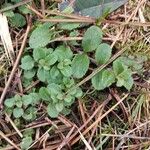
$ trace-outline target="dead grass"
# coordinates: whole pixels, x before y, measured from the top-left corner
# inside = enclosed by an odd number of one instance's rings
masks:
[[[7,145],[3,150],[20,149],[19,146],[20,136],[22,136],[22,132],[28,129],[34,129],[35,131],[33,144],[27,149],[56,150],[60,150],[64,148],[64,150],[77,150],[81,149],[88,150],[118,150],[122,149],[125,150],[130,149],[134,150],[145,149],[150,149],[150,74],[149,70],[150,60],[150,20],[149,16],[150,10],[150,3],[145,0],[130,0],[126,5],[109,16],[102,24],[103,29],[105,32],[105,40],[109,39],[114,47],[118,50],[120,55],[125,51],[129,55],[146,55],[148,59],[144,66],[144,71],[142,75],[135,75],[135,85],[131,92],[128,92],[123,89],[110,88],[102,94],[99,92],[95,92],[85,95],[83,99],[78,100],[72,109],[72,113],[68,116],[59,116],[58,119],[52,120],[48,118],[44,115],[36,120],[20,129],[14,123],[6,114],[1,114],[0,119],[0,130],[1,142]],[[14,77],[17,73],[18,65],[22,52],[17,53],[19,49],[22,51],[26,43],[27,36],[29,32],[29,29],[22,29],[21,31],[10,29],[10,35],[13,35],[12,41],[12,45],[15,50],[15,54],[17,59],[13,65],[11,64],[11,60],[5,50],[0,51],[0,74],[1,78],[0,83],[1,99],[0,103],[3,101],[5,96],[9,90],[9,86],[13,84]],[[41,0],[41,11],[36,8],[29,8],[36,13],[37,18],[42,19],[47,10],[44,1],[45,0]],[[91,19],[87,18],[81,18],[78,16],[69,16],[75,18],[77,22],[95,22]],[[86,78],[76,86],[81,86],[91,78],[91,75]],[[66,20],[42,20],[45,21],[53,21],[57,22],[62,21],[68,21]],[[30,87],[29,89],[38,84],[38,80]],[[19,87],[19,90],[15,90],[14,92],[23,93]],[[55,40],[66,41],[64,37]],[[80,41],[83,37],[77,37]],[[1,47],[3,50],[3,43],[1,42]],[[27,91],[28,89],[22,89],[23,91]]]

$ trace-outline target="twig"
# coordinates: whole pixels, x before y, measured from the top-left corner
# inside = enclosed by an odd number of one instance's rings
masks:
[[[31,6],[29,5],[27,5],[27,8],[34,12],[36,15],[42,18],[44,18],[44,16],[39,12]]]
[[[4,99],[7,92],[7,88],[8,89],[13,78],[18,65],[22,54],[25,46],[28,35],[31,27],[30,24],[27,26],[27,29],[22,43],[19,53],[15,62],[12,70],[8,80],[2,94],[0,100],[0,108],[2,108],[2,104]]]
[[[150,22],[144,22],[146,23],[138,22],[123,22],[111,20],[104,20],[101,22],[111,24],[115,24],[123,26],[127,25],[134,26],[148,26],[146,27],[150,26]]]
[[[58,41],[71,41],[78,40],[79,41],[83,39],[83,37],[58,37],[60,38],[56,38],[50,41],[49,43],[55,42]]]
[[[31,145],[25,150],[28,150],[32,148],[30,147],[32,147],[39,141],[45,137],[48,133],[48,132],[52,130],[53,126],[51,127],[38,139]]]
[[[129,94],[126,94],[121,100],[111,107],[108,111],[98,118],[97,119],[96,121],[87,128],[86,128],[84,132],[81,133],[84,135],[90,131],[94,126],[95,128],[95,125],[99,122],[113,110],[122,102],[126,99]],[[77,142],[80,138],[80,137],[79,135],[76,139],[71,142],[71,144],[73,144]],[[70,140],[74,138],[74,137],[77,133],[76,131],[70,138]]]
[[[63,22],[70,23],[94,23],[97,21],[93,19],[81,19],[83,20],[79,19],[57,19],[51,18],[49,19],[40,19],[41,22],[53,22],[58,23],[62,22],[63,24]]]
[[[33,0],[25,0],[22,2],[20,2],[12,6],[7,7],[0,10],[0,13],[3,13],[4,12],[15,8],[28,3],[32,1]]]
[[[68,14],[56,11],[45,10],[45,11],[48,15],[52,15],[50,14],[55,15],[65,17],[73,19],[81,19],[79,20],[85,19],[90,20],[88,19],[93,19],[94,21],[94,18],[92,18],[84,16],[72,14]]]
[[[66,136],[64,140],[62,142],[57,149],[57,150],[61,150],[66,143],[67,140],[70,136],[74,130],[75,128],[75,126],[73,126]]]
[[[25,89],[24,89],[23,93],[24,93],[28,91],[39,83],[41,82],[38,80],[34,82],[29,86]]]
[[[111,96],[109,95],[108,99],[107,99],[99,106],[98,107],[90,117],[91,118],[87,118],[89,119],[79,128],[80,131],[84,129],[87,125],[94,117],[94,115],[95,117],[97,113],[102,109],[103,105],[105,105],[111,100]],[[78,131],[76,131],[67,141],[67,143],[73,139],[78,133]],[[64,144],[63,146],[65,146]]]
[[[9,121],[15,130],[22,139],[23,135],[22,134],[16,126],[8,115],[9,114],[5,113],[6,116]]]
[[[150,140],[150,137],[143,137],[132,135],[126,135],[125,133],[125,135],[111,134],[101,134],[101,136],[106,136],[113,137],[124,138],[128,138],[142,140]]]
[[[0,132],[0,136],[3,138],[10,144],[15,148],[18,150],[22,150],[15,144],[7,137],[5,135],[1,130]]]
[[[41,0],[41,3],[42,15],[45,16],[45,1],[43,0]]]

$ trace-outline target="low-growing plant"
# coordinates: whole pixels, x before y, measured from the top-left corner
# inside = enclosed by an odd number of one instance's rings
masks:
[[[70,46],[64,44],[58,45],[55,49],[49,46],[49,42],[55,33],[53,31],[54,28],[52,24],[46,23],[41,25],[37,26],[31,34],[29,41],[29,45],[33,52],[27,51],[26,50],[27,54],[22,57],[20,66],[23,70],[23,75],[22,79],[30,84],[33,80],[38,79],[42,83],[40,87],[35,88],[34,92],[21,96],[17,95],[12,98],[5,100],[6,111],[11,113],[8,114],[13,114],[14,118],[19,118],[21,117],[28,121],[36,118],[37,112],[37,104],[42,102],[45,106],[48,115],[53,118],[58,117],[59,113],[67,115],[70,111],[70,106],[74,103],[76,98],[82,97],[83,93],[82,88],[74,86],[89,72],[90,61],[90,57],[93,55],[97,66],[102,65],[108,62],[111,57],[112,53],[112,49],[109,44],[102,42],[103,33],[99,27],[95,26],[91,26],[84,34],[83,39],[81,45],[83,50],[78,53],[73,51]],[[128,91],[133,87],[133,81],[131,67],[126,64],[123,56],[113,62],[113,64],[96,74],[91,80],[92,85],[94,89],[99,90],[103,90],[109,87],[113,84],[116,84],[117,87],[125,87]]]

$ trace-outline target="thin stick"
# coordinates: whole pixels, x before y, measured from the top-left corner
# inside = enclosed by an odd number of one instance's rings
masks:
[[[18,150],[21,150],[17,145],[13,143],[10,139],[6,137],[4,133],[1,131],[0,132],[0,136],[5,139],[8,143]]]
[[[56,38],[50,41],[49,43],[55,42],[58,41],[71,41],[78,40],[79,41],[83,39],[83,37],[58,37],[60,38]]]
[[[83,130],[94,117],[94,115],[95,117],[97,113],[101,110],[103,106],[107,104],[111,99],[111,98],[110,94],[109,97],[100,105],[98,107],[94,112],[88,119],[79,129],[80,131]],[[75,137],[78,133],[78,131],[76,131],[68,140],[67,142],[66,140],[67,143]],[[65,146],[64,144],[63,146]]]
[[[65,22],[69,23],[67,22],[74,23],[94,23],[97,21],[93,19],[81,19],[83,20],[79,19],[57,19],[51,18],[49,19],[40,19],[41,22],[55,22],[56,23]]]
[[[22,54],[25,46],[28,35],[31,27],[29,24],[27,27],[27,29],[23,40],[19,53],[15,62],[12,70],[8,80],[2,94],[0,100],[0,108],[2,108],[2,104],[8,89],[13,78],[18,65]]]
[[[31,145],[25,150],[28,150],[32,147],[39,141],[43,138],[48,134],[48,132],[52,130],[53,126],[51,127],[38,139]]]
[[[74,125],[64,139],[57,149],[57,150],[61,150],[66,143],[67,140],[70,136],[74,130],[75,128],[75,127]]]
[[[15,130],[22,139],[23,135],[22,134],[13,122],[7,113],[5,113],[6,116],[9,121]]]
[[[117,137],[122,139],[123,138],[128,138],[142,140],[150,140],[150,137],[143,137],[132,135],[125,135],[111,134],[101,134],[101,136],[106,136],[113,137]]]
[[[122,102],[127,98],[128,94],[126,94],[121,100],[111,107],[108,111],[98,118],[97,119],[93,124],[92,124],[83,132],[81,133],[84,135],[90,131],[93,127],[96,127],[94,126],[98,124],[96,123],[98,123],[106,116],[113,110]],[[79,135],[76,139],[71,142],[72,145],[77,142],[80,138],[80,137]],[[73,139],[74,137],[77,133],[76,131],[70,138],[69,140]]]
[[[41,0],[41,3],[42,15],[45,16],[45,1],[43,0]]]
[[[150,26],[150,22],[143,23],[141,22],[124,22],[124,23],[119,21],[109,20],[104,20],[101,22],[111,24],[115,24],[123,26],[127,25],[136,26],[148,26],[146,27]]]
[[[0,10],[0,13],[3,13],[4,12],[15,8],[28,3],[32,1],[33,0],[26,0],[22,2],[20,2],[12,6],[7,7]]]
[[[45,11],[48,15],[52,15],[50,14],[55,15],[65,17],[73,19],[81,19],[79,20],[85,19],[89,19],[87,20],[92,19],[94,20],[94,18],[92,18],[84,16],[72,14],[68,14],[56,11],[45,10]]]
[[[39,12],[31,6],[29,5],[27,5],[27,8],[34,12],[36,15],[42,18],[44,18],[44,16]]]

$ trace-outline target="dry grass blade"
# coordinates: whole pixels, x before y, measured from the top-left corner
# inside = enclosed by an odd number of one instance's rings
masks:
[[[61,150],[63,146],[67,144],[66,142],[67,140],[70,136],[74,130],[75,128],[75,126],[73,126],[67,135],[57,149],[57,150]]]
[[[108,99],[107,99],[99,106],[98,107],[90,117],[78,130],[80,131],[84,129],[87,125],[96,115],[103,107],[105,105],[111,100],[111,96],[109,95]],[[78,133],[78,131],[77,131],[66,141],[68,142],[72,140]]]
[[[90,150],[97,150],[95,148],[93,149],[90,145],[82,134],[78,128],[78,131],[80,135],[80,137],[83,142],[86,146],[87,149]]]
[[[50,131],[51,131],[53,127],[50,127],[41,137],[34,142],[33,143],[33,144],[28,147],[27,150],[31,149],[34,145],[46,136],[49,132]]]
[[[49,19],[42,19],[39,21],[44,22],[49,22],[62,23],[60,22],[64,23],[62,22],[73,23],[94,23],[97,21],[93,19],[81,19],[83,20],[79,19],[55,19],[51,18]]]
[[[15,130],[22,139],[23,135],[22,134],[16,126],[7,113],[5,113],[6,116],[9,121]]]
[[[113,110],[122,102],[127,98],[128,94],[126,94],[121,100],[111,107],[108,111],[98,118],[97,119],[95,122],[85,129],[86,130],[82,132],[83,135],[87,134],[92,128],[106,116]],[[79,136],[71,142],[73,144],[77,142],[80,138]],[[70,140],[74,137],[75,133],[73,136],[71,136]]]
[[[12,65],[13,65],[15,56],[14,50],[10,34],[9,30],[8,23],[7,19],[5,15],[0,14],[0,34],[2,41],[5,51],[6,55],[8,58],[8,60],[10,60]]]
[[[12,70],[8,80],[6,84],[4,89],[0,98],[0,106],[2,109],[2,104],[8,89],[11,82],[13,78],[18,65],[23,52],[26,42],[28,36],[31,26],[29,25],[28,24],[27,29],[23,40],[19,53],[15,62]]]
[[[13,150],[15,148],[18,150],[22,150],[15,144],[7,137],[5,135],[1,130],[0,132],[0,136],[6,140],[9,144],[13,146]]]

